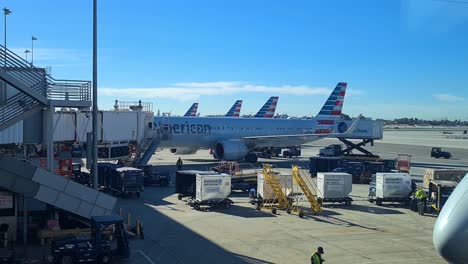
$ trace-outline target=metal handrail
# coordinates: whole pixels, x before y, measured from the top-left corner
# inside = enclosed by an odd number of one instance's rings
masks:
[[[47,93],[47,97],[52,100],[57,100],[78,101],[91,101],[91,85],[90,81],[63,80],[55,80],[54,84],[49,86]]]
[[[37,68],[10,50],[4,48],[4,46],[0,45],[0,65],[6,72],[24,83],[36,92],[47,97],[48,99],[57,100],[84,101],[91,101],[91,85],[89,81],[75,80],[56,80],[44,71],[46,70],[42,68]]]

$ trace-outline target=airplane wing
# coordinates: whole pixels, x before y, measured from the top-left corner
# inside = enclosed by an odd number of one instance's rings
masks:
[[[245,142],[247,146],[252,148],[277,146],[280,147],[299,145],[309,142],[315,141],[327,137],[342,137],[352,133],[356,128],[358,123],[362,117],[362,115],[359,115],[349,128],[348,130],[343,133],[322,133],[318,134],[314,133],[306,134],[281,135],[261,136],[255,136],[243,137],[241,140]]]

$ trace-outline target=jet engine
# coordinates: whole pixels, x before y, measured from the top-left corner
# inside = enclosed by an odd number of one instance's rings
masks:
[[[224,141],[216,144],[214,150],[214,156],[216,159],[223,160],[235,161],[244,159],[249,151],[246,145],[240,142],[228,141]]]

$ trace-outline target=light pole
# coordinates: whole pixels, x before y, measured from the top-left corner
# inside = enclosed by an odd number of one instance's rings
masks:
[[[25,53],[25,59],[27,63],[28,61],[28,53],[31,53],[31,51],[27,49],[23,52]]]
[[[8,15],[12,13],[11,10],[10,10],[5,7],[3,10],[4,12],[4,65],[6,68],[7,54],[6,55],[7,50],[6,46],[7,44],[7,18],[6,20],[7,16]]]
[[[98,128],[98,120],[97,89],[97,0],[93,0],[93,104],[92,115],[93,119],[92,128],[92,166],[93,184],[93,188],[97,190],[98,188],[98,166],[97,162],[98,158],[98,151],[97,140],[98,132],[97,134]]]
[[[35,41],[38,39],[34,36],[32,36],[31,41],[31,65],[32,67],[34,60],[34,41]]]

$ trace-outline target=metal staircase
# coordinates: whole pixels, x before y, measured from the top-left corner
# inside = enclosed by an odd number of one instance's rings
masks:
[[[264,178],[265,182],[268,184],[275,195],[275,199],[278,203],[278,207],[282,209],[286,209],[290,207],[290,204],[286,195],[285,194],[279,181],[275,175],[275,173],[272,168],[273,167],[269,164],[264,164],[262,171]],[[272,201],[264,201],[264,205],[266,205]]]
[[[311,189],[304,179],[299,170],[298,166],[293,166],[292,169],[292,175],[293,179],[300,188],[306,197],[310,204],[313,211],[317,213],[321,212],[321,206],[317,199],[317,195],[313,193]]]
[[[56,80],[46,73],[45,68],[36,68],[16,54],[0,45],[0,78],[3,82],[2,89],[9,90],[12,95],[3,102],[0,102],[0,132],[19,121],[40,110],[46,107],[69,107],[86,108],[91,106],[90,81]]]
[[[160,139],[157,137],[153,137],[155,138],[146,138],[143,140],[141,145],[137,152],[134,160],[132,165],[135,166],[144,166],[148,163],[152,156],[155,152],[160,143]]]

